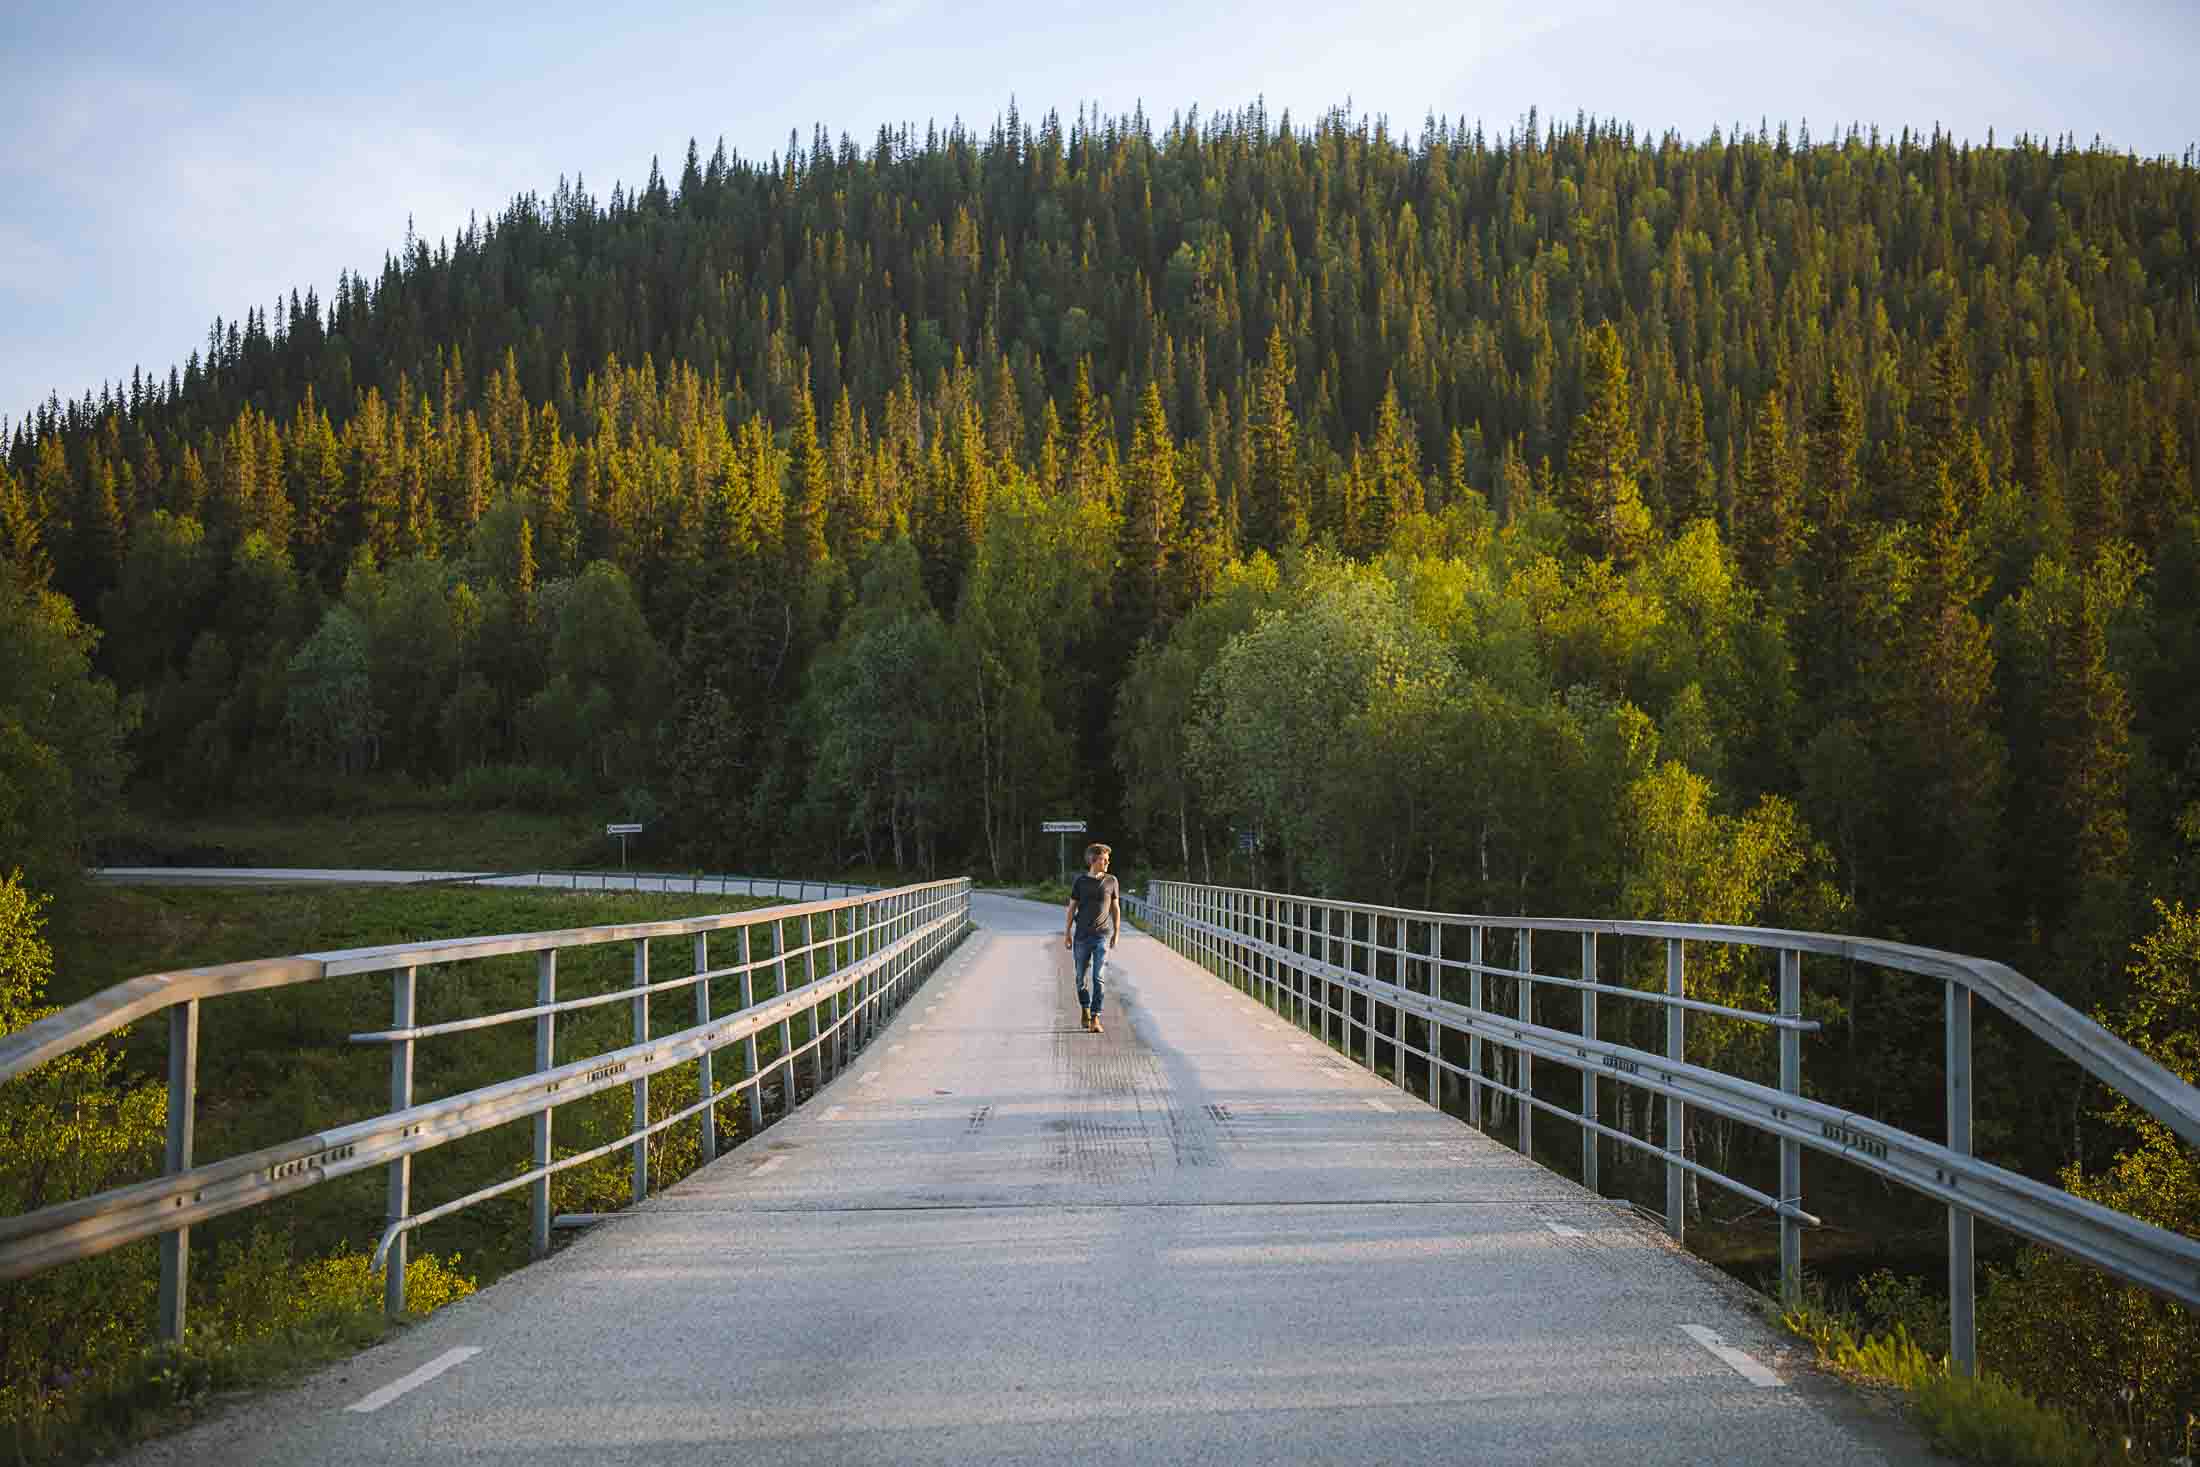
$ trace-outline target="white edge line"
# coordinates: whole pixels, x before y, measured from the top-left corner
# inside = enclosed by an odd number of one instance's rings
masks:
[[[1395,1113],[1394,1107],[1382,1100],[1372,1097],[1363,1097],[1363,1103],[1374,1110],[1385,1113]]]
[[[1559,1223],[1546,1221],[1545,1226],[1553,1233],[1560,1237],[1567,1238],[1581,1238],[1585,1236],[1583,1231]]]
[[[1710,1353],[1758,1388],[1773,1388],[1783,1384],[1778,1376],[1746,1353],[1725,1343],[1719,1333],[1704,1326],[1691,1324],[1678,1327]]]
[[[372,1413],[468,1359],[483,1352],[482,1347],[457,1347],[448,1351],[409,1373],[367,1395],[344,1409],[350,1413]]]
[[[876,1081],[879,1077],[881,1072],[877,1070],[873,1070],[864,1074],[858,1081],[858,1085],[867,1085]]]
[[[822,1120],[831,1121],[843,1112],[844,1107],[840,1105],[834,1105],[827,1108],[822,1115]]]
[[[764,1174],[776,1168],[786,1159],[782,1156],[774,1156],[764,1161],[753,1169],[749,1175],[756,1176]]]

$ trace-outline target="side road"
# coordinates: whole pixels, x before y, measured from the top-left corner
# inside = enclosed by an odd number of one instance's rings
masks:
[[[371,885],[459,883],[504,887],[768,896],[794,901],[817,900],[876,888],[795,878],[645,873],[553,872],[499,872],[323,868],[111,867],[92,870],[93,880],[110,884],[141,885],[287,885],[342,884]]]

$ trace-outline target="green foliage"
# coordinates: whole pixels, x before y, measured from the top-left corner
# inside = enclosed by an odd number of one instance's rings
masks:
[[[307,766],[329,768],[341,773],[354,773],[366,768],[380,721],[370,694],[369,647],[365,629],[357,616],[346,607],[336,607],[290,660],[286,725],[294,746]]]
[[[1782,1313],[1785,1326],[1814,1345],[1822,1362],[1852,1381],[1899,1391],[1909,1415],[1936,1449],[1965,1461],[1997,1467],[2072,1467],[2110,1460],[2108,1451],[2073,1419],[1988,1371],[1971,1378],[1950,1370],[1946,1359],[1917,1342],[1904,1319],[1887,1320],[1884,1309],[1914,1306],[1913,1289],[1896,1284],[1888,1275],[1866,1282],[1863,1312],[1813,1286]],[[1872,1318],[1884,1322],[1879,1329],[1866,1324]]]
[[[11,565],[0,565],[0,850],[23,867],[33,888],[49,891],[74,885],[91,841],[119,817],[121,785],[128,766],[124,742],[139,716],[138,699],[118,697],[113,684],[93,673],[91,660],[100,633],[80,620],[73,605],[61,594],[24,583]]]
[[[101,1304],[86,1312],[112,1318],[113,1337],[102,1342],[102,1352],[78,1369],[45,1373],[51,1389],[0,1390],[0,1438],[13,1462],[73,1461],[186,1424],[209,1407],[217,1394],[273,1384],[373,1343],[386,1333],[383,1276],[369,1271],[369,1258],[342,1246],[329,1256],[295,1259],[288,1238],[257,1225],[247,1238],[224,1245],[194,1273],[196,1312],[180,1345],[152,1345],[121,1311],[144,1301],[93,1295]],[[406,1267],[407,1314],[417,1319],[476,1291],[473,1280],[456,1271],[460,1260],[420,1253]]]
[[[2008,1271],[1995,1270],[1980,1309],[1982,1354],[2006,1374],[2101,1431],[2164,1452],[2185,1442],[2189,1418],[2200,1411],[2200,1324],[2189,1310],[2136,1287],[2105,1284],[2097,1273],[2046,1249],[2027,1249]],[[2200,1076],[2200,911],[2157,903],[2157,926],[2134,948],[2130,1000],[2120,1013],[2103,1016],[2113,1031],[2190,1083]],[[2120,1147],[2111,1164],[2097,1173],[2066,1167],[2061,1181],[2077,1195],[2189,1237],[2200,1232],[2200,1156],[2166,1126],[2128,1102],[2118,1102],[2108,1113]]]
[[[461,806],[475,810],[521,810],[555,814],[577,810],[583,805],[583,792],[572,778],[560,771],[524,765],[480,765],[462,771],[450,784],[451,798]]]

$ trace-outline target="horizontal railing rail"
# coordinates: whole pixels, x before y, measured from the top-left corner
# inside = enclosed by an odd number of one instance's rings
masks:
[[[0,1280],[24,1277],[154,1235],[162,1240],[159,1334],[171,1340],[183,1335],[191,1227],[377,1165],[389,1170],[387,1221],[374,1254],[391,1312],[403,1310],[407,1234],[427,1222],[521,1187],[533,1187],[533,1244],[538,1255],[548,1249],[550,1176],[629,1145],[634,1200],[648,1195],[648,1138],[699,1115],[702,1158],[716,1156],[715,1105],[746,1092],[752,1130],[762,1124],[763,1085],[782,1070],[790,1109],[796,1060],[814,1053],[819,1068],[869,1036],[884,1009],[899,1003],[969,929],[970,882],[952,880],[713,915],[535,933],[425,941],[252,961],[132,978],[0,1039],[0,1084],[163,1010],[169,1015],[169,1135],[164,1175],[0,1220]],[[203,1000],[345,976],[390,973],[394,1008],[391,1028],[352,1035],[354,1043],[388,1046],[391,1053],[391,1106],[383,1115],[211,1163],[193,1163],[199,1006]],[[412,1103],[414,1045],[439,1035],[529,1021],[536,1025],[536,1067],[532,1072],[426,1104]],[[418,1213],[411,1209],[411,1160],[435,1147],[530,1117],[535,1123],[533,1166],[520,1174]],[[537,1004],[443,1023],[414,1023],[420,971],[530,953],[537,958]],[[625,1086],[634,1094],[633,1128],[615,1141],[563,1158],[551,1153],[554,1109]],[[560,1064],[555,1059],[557,1015],[613,1002],[633,1005],[634,1043]],[[559,953],[624,943],[633,951],[633,986],[559,1001],[555,993]],[[670,1116],[649,1118],[649,1077],[689,1062],[698,1064],[698,1099]],[[696,995],[696,1022],[672,1034],[651,1034],[650,999],[685,988]],[[649,944],[682,937],[694,944],[691,973],[652,981]],[[721,1087],[713,1076],[716,1052],[740,1044],[743,1074]],[[710,996],[714,979],[740,983],[740,1008],[714,1016]],[[709,940],[722,933],[739,939],[739,961],[713,966]],[[779,1045],[770,1065],[760,1065],[757,1037],[776,1029]],[[793,1023],[807,1014],[807,1038],[796,1045]],[[756,998],[759,976],[773,979],[772,993]],[[799,943],[783,935],[799,922]]]
[[[2002,963],[1910,945],[1810,932],[1694,924],[1444,913],[1163,880],[1127,901],[1137,918],[1178,951],[1293,1017],[1374,1070],[1383,1044],[1399,1086],[1408,1086],[1407,1059],[1421,1061],[1434,1104],[1445,1076],[1465,1085],[1474,1124],[1485,1124],[1485,1092],[1516,1106],[1519,1150],[1534,1157],[1533,1117],[1550,1114],[1579,1128],[1584,1185],[1597,1188],[1600,1138],[1655,1155],[1665,1166],[1667,1230],[1684,1235],[1684,1178],[1694,1176],[1745,1197],[1779,1217],[1783,1292],[1800,1286],[1801,1230],[1820,1221],[1802,1207],[1802,1151],[1829,1153],[1948,1208],[1952,1356],[1962,1370],[1976,1369],[1974,1220],[1981,1219],[2186,1304],[2200,1306],[2200,1242],[1986,1162],[1972,1155],[1972,997],[1990,1004],[2190,1142],[2200,1145],[2200,1092]],[[1800,1038],[1819,1026],[1802,1013],[1802,966],[1807,953],[1940,980],[1943,984],[1946,1138],[1938,1142],[1803,1095]],[[1768,951],[1777,958],[1777,1013],[1689,998],[1689,945]],[[1780,1182],[1775,1196],[1687,1155],[1687,1116],[1691,1108],[1742,1124],[1778,1143]],[[1774,1029],[1780,1083],[1770,1086],[1688,1060],[1687,1017],[1695,1013]],[[1664,948],[1664,990],[1607,981],[1600,975],[1600,939],[1644,938]],[[1599,1036],[1600,999],[1657,1004],[1667,1020],[1662,1053]],[[1598,1082],[1622,1084],[1666,1102],[1661,1143],[1602,1122]],[[1562,1064],[1580,1075],[1578,1109],[1536,1095],[1535,1061]],[[1541,933],[1577,939],[1581,977],[1538,971],[1534,953]],[[1571,990],[1581,1000],[1578,1030],[1536,1023],[1537,989]],[[1513,984],[1513,1012],[1501,1012],[1484,1002],[1489,981]],[[1492,932],[1513,934],[1511,966],[1486,961]],[[1465,1064],[1445,1053],[1444,1030],[1465,1035]],[[1513,1057],[1513,1081],[1487,1067],[1495,1055]],[[1446,980],[1464,977],[1466,1002],[1447,996]],[[1422,1042],[1412,1042],[1407,1019],[1419,1023]]]
[[[523,887],[564,887],[575,890],[618,890],[705,895],[740,895],[798,900],[823,900],[878,891],[878,886],[800,878],[674,872],[541,869],[506,872],[483,872],[435,878],[435,884]]]

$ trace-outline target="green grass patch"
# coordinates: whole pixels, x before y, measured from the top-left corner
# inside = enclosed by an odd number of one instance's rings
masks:
[[[1894,1393],[1936,1449],[1962,1460],[2002,1467],[2082,1467],[2111,1460],[2109,1450],[2080,1425],[2006,1381],[1982,1370],[1975,1378],[1952,1371],[1947,1357],[1932,1354],[1912,1338],[1908,1323],[1900,1319],[1875,1332],[1855,1305],[1808,1282],[1803,1297],[1780,1315],[1787,1329],[1813,1343],[1821,1362],[1853,1383]],[[1875,1280],[1864,1283],[1868,1295]]]
[[[101,843],[101,865],[199,865],[508,871],[617,866],[618,844],[602,832],[606,817],[510,809],[472,810],[455,804],[427,804],[330,811],[239,810],[201,816],[136,813],[121,831]],[[647,866],[645,847],[631,854],[637,865]]]

